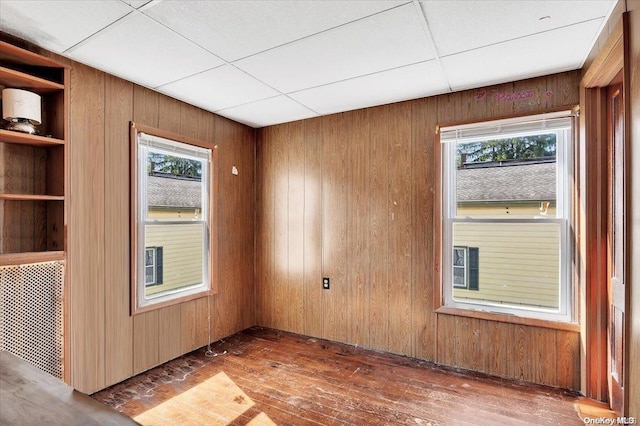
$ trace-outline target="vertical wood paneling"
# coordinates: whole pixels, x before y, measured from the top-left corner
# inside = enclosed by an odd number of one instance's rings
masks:
[[[289,154],[288,181],[287,227],[288,269],[287,282],[289,325],[288,330],[297,333],[302,333],[304,328],[304,229],[305,207],[305,146],[303,138],[303,125],[293,123],[286,126],[287,132],[286,136]]]
[[[217,174],[218,180],[218,253],[219,291],[212,299],[213,333],[214,339],[219,339],[244,328],[242,310],[253,309],[253,262],[247,262],[247,258],[253,259],[253,224],[254,219],[253,194],[248,195],[242,194],[253,190],[253,170],[254,158],[252,145],[250,151],[242,148],[243,141],[249,141],[253,145],[253,131],[239,124],[223,118],[215,117],[214,126],[214,141],[218,146],[219,165]],[[238,169],[238,176],[231,173],[234,166]],[[250,298],[244,299],[247,294]]]
[[[475,319],[464,317],[456,317],[455,323],[457,340],[456,353],[456,366],[468,369],[473,369],[474,361],[477,356],[476,352],[478,346],[479,334],[475,326]]]
[[[369,343],[370,248],[370,216],[369,212],[371,196],[369,178],[370,159],[369,122],[366,109],[345,113],[345,118],[350,124],[346,130],[344,140],[348,146],[347,183],[347,301],[348,328],[347,343],[368,347]]]
[[[197,303],[199,299],[186,302],[180,304],[180,323],[181,327],[180,334],[180,353],[186,353],[199,347],[197,343],[197,327],[207,326],[206,324],[198,321],[197,314]]]
[[[181,102],[175,99],[162,96],[159,99],[159,103],[158,127],[169,132],[180,133],[181,127]]]
[[[346,124],[342,114],[323,117],[324,136],[323,155],[323,223],[323,276],[331,278],[331,289],[322,291],[323,297],[322,301],[324,314],[323,327],[323,338],[340,341],[345,341],[347,337],[346,296],[346,274],[347,260],[346,241],[347,225],[346,221],[347,191],[346,183],[347,179],[346,163],[347,155],[347,146],[342,138]]]
[[[78,64],[71,71],[71,133],[73,137],[69,147],[69,173],[70,177],[68,274],[72,284],[70,293],[71,325],[71,380],[74,387],[85,392],[92,392],[105,386],[105,307],[104,303],[105,293],[105,204],[105,150],[104,146],[105,94],[105,75],[98,71]]]
[[[557,361],[556,330],[544,328],[536,328],[529,331],[528,344],[529,342],[529,351],[532,357],[532,361],[530,364],[530,375],[528,381],[550,385],[555,384],[557,379],[556,369]]]
[[[234,124],[238,141],[237,165],[243,169],[240,177],[239,196],[236,207],[242,214],[236,218],[233,228],[229,232],[237,233],[238,243],[236,270],[239,274],[240,299],[234,308],[240,315],[241,321],[236,331],[256,325],[254,304],[255,284],[255,273],[253,260],[255,256],[255,218],[256,214],[255,205],[255,189],[256,185],[255,172],[255,141],[256,135],[254,130],[236,123]],[[251,261],[248,265],[243,256],[249,257]],[[238,309],[238,306],[242,307],[247,306],[246,308]]]
[[[323,203],[322,196],[323,132],[322,119],[313,119],[305,122],[303,139],[305,152],[304,197],[304,302],[303,308],[304,334],[312,336],[322,336],[323,324],[323,312],[321,303],[322,295],[321,279],[323,275],[322,270],[322,207]]]
[[[129,173],[129,122],[133,114],[133,84],[107,74],[106,78],[105,129],[105,179],[108,185],[105,189],[105,349],[105,384],[116,383],[133,375],[133,321],[129,314],[130,282],[130,219],[129,208],[130,196]]]
[[[557,376],[555,385],[563,388],[576,389],[580,389],[580,355],[579,334],[577,333],[562,331],[558,330],[556,333],[556,340],[555,344],[557,353],[557,359],[556,372]]]
[[[434,143],[435,127],[437,123],[437,109],[435,99],[429,98],[412,103],[412,177],[411,181],[412,215],[411,235],[412,239],[412,304],[413,356],[432,361],[435,357],[434,335],[435,337],[434,316],[428,307],[432,306],[433,300],[433,268],[426,259],[434,259],[433,243],[435,178],[434,173]]]
[[[371,203],[370,224],[370,296],[369,317],[370,323],[369,338],[370,346],[383,350],[389,350],[389,206],[389,145],[390,141],[389,130],[389,106],[384,106],[376,108],[369,109],[371,157],[370,180]]]
[[[134,374],[144,371],[160,363],[159,346],[159,317],[157,310],[134,315],[133,328],[134,339],[133,350],[133,366]]]
[[[434,313],[433,300],[437,278],[434,274],[433,263],[437,253],[434,244],[434,228],[438,212],[434,211],[434,200],[437,195],[435,161],[435,124],[484,119],[577,103],[578,71],[546,77],[339,114],[259,129],[257,133],[257,195],[256,234],[257,320],[259,325],[297,331],[300,305],[296,286],[299,268],[304,267],[303,317],[305,334],[381,349],[502,376],[557,385],[576,386],[572,378],[579,374],[577,333]],[[320,224],[315,217],[315,182],[321,185]],[[304,175],[304,198],[294,182],[300,169]],[[320,290],[320,276],[331,277],[331,290]],[[298,206],[304,203],[304,222],[300,229]],[[292,251],[304,253],[302,263]],[[533,97],[514,96],[530,91]],[[560,376],[558,368],[569,369]],[[320,271],[315,267],[319,261],[323,265]],[[322,255],[314,255],[316,246]]]
[[[72,384],[82,391],[93,392],[207,343],[209,339],[209,313],[214,329],[211,339],[221,338],[254,324],[254,244],[255,132],[251,129],[112,76],[108,76],[83,65],[73,63],[70,102],[71,138],[69,144],[69,263],[68,274],[71,291],[71,356]],[[218,270],[224,283],[220,294],[133,316],[129,314],[130,281],[129,176],[129,120],[193,137],[224,146],[219,158],[228,174],[220,174],[225,190],[219,194],[221,251]],[[230,174],[232,163],[241,171],[239,178]]]
[[[457,317],[445,315],[441,315],[437,317],[437,327],[436,362],[443,364],[454,366],[458,365],[457,357],[458,349],[458,341],[456,323]]]
[[[274,194],[275,182],[275,173],[274,169],[276,164],[272,140],[274,128],[267,128],[260,133],[257,146],[258,170],[258,186],[257,203],[261,206],[260,213],[256,215],[258,222],[257,245],[257,256],[256,263],[259,269],[257,276],[258,284],[256,293],[257,309],[257,316],[259,323],[269,327],[273,327],[273,305],[271,301],[274,290],[273,283],[275,267],[275,252],[274,248],[275,234],[275,198]]]
[[[210,320],[210,305],[212,297],[205,297],[196,300],[195,307],[195,340],[194,347],[198,348],[210,343],[213,339],[209,340]]]
[[[481,336],[480,344],[481,348],[482,366],[481,371],[491,374],[503,377],[508,377],[512,376],[512,361],[513,327],[511,324],[488,321],[482,321],[480,326]]]
[[[158,128],[159,122],[159,102],[160,94],[149,89],[136,85],[134,85],[134,100],[133,121]]]
[[[409,103],[401,103],[390,106],[390,119],[393,124],[391,128],[389,156],[389,183],[390,193],[389,212],[390,216],[389,231],[389,246],[390,250],[389,259],[389,308],[392,313],[389,326],[390,340],[389,348],[391,352],[408,355],[412,354],[411,321],[411,208],[410,190],[412,177],[411,172],[411,138],[410,107]]]
[[[287,130],[291,126],[283,125],[274,129],[275,136],[270,142],[273,146],[273,156],[277,161],[277,166],[272,169],[274,181],[274,250],[273,254],[275,262],[274,267],[274,280],[272,284],[273,292],[269,300],[272,304],[272,323],[277,328],[289,330],[289,308],[288,275],[289,269],[288,224],[289,220],[288,216],[289,172],[289,143]]]
[[[214,341],[217,336],[225,336],[228,330],[232,329],[235,321],[231,308],[228,304],[234,299],[234,283],[236,278],[231,266],[233,261],[232,254],[233,242],[226,239],[223,234],[218,236],[218,243],[219,262],[217,271],[211,271],[218,274],[218,292],[213,297],[212,313],[213,319],[212,327]],[[232,195],[237,190],[236,183],[232,178],[231,171],[234,153],[231,124],[226,120],[214,121],[214,140],[218,148],[218,153],[225,153],[219,160],[218,169],[215,173],[220,201],[217,204],[219,228],[222,232],[230,226],[229,208],[234,204],[225,197]],[[232,239],[232,234],[226,234]]]
[[[514,350],[513,367],[513,376],[517,379],[526,381],[531,380],[531,364],[533,360],[531,351],[530,350],[529,339],[533,339],[533,333],[530,333],[526,326],[518,325],[512,325],[514,338],[513,345]]]
[[[182,354],[181,334],[182,328],[181,313],[182,309],[180,304],[166,307],[158,310],[158,326],[159,330],[158,335],[158,352],[159,362],[162,363],[177,357]]]

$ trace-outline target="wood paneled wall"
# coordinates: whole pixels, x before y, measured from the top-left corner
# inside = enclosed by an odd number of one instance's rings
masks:
[[[320,337],[512,378],[576,389],[580,386],[579,333],[441,314],[433,312],[434,198],[436,192],[434,170],[435,128],[438,123],[485,119],[579,104],[579,75],[578,71],[485,88],[332,115],[259,129],[257,136],[256,320],[259,325]],[[322,290],[322,276],[331,278],[331,289]]]
[[[212,342],[255,324],[254,315],[254,275],[252,259],[254,251],[255,130],[78,63],[72,63],[70,107],[71,135],[69,146],[69,220],[68,283],[70,287],[71,359],[72,385],[83,392],[94,392],[208,343],[208,320],[210,311]],[[129,125],[130,121],[197,138],[219,147],[219,170],[215,171],[219,188],[218,211],[219,225],[219,262],[214,273],[218,275],[218,295],[187,302],[130,317],[130,226],[129,219],[130,193]],[[237,177],[230,172],[234,165],[239,171]]]

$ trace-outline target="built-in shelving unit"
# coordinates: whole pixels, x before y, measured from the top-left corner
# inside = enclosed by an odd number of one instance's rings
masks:
[[[17,88],[31,91],[40,95],[42,100],[42,123],[39,127],[39,136],[0,129],[0,265],[16,264],[65,259],[66,247],[66,167],[68,131],[68,99],[69,69],[64,64],[4,42],[0,41],[0,88]]]

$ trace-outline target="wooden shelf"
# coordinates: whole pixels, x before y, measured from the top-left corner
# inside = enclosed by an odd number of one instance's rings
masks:
[[[18,71],[3,67],[0,67],[0,81],[6,88],[13,88],[28,89],[36,93],[41,94],[53,93],[54,92],[64,90],[64,85],[57,83],[35,76]]]
[[[64,145],[65,141],[60,139],[47,137],[38,135],[35,135],[7,130],[0,129],[0,142],[20,144],[43,147]]]
[[[0,128],[0,168],[5,176],[0,186],[0,264],[22,264],[66,259],[67,207],[65,195],[68,187],[66,172],[67,154],[69,85],[70,71],[67,65],[10,44],[0,41],[0,86],[23,89],[39,94],[42,99],[42,123],[39,129],[46,136],[34,135]]]
[[[25,201],[64,201],[64,196],[43,195],[27,194],[10,194],[0,193],[0,199],[4,200]]]
[[[0,254],[0,266],[18,265],[51,261],[56,261],[65,260],[65,251],[44,251],[42,252],[34,252],[12,253]]]
[[[0,58],[4,62],[9,62],[46,67],[61,68],[67,67],[67,65],[42,56],[36,53],[22,49],[22,48],[15,46],[6,42],[0,41]]]

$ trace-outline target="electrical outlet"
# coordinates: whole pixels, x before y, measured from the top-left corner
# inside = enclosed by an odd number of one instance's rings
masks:
[[[330,279],[328,277],[324,277],[322,281],[323,289],[330,289]]]

